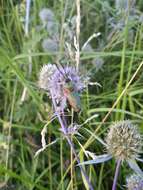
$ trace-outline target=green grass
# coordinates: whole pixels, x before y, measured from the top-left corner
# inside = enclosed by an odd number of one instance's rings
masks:
[[[24,24],[22,20],[25,16],[26,7],[24,1],[12,0],[2,0],[0,10],[0,111],[0,189],[5,190],[9,189],[22,190],[79,190],[84,189],[88,190],[85,180],[76,164],[76,163],[69,147],[59,130],[60,125],[56,119],[51,123],[51,117],[53,110],[50,100],[46,96],[46,94],[37,88],[38,76],[41,66],[49,62],[55,62],[57,57],[60,59],[64,59],[65,34],[62,26],[65,21],[76,14],[76,6],[75,1],[63,0],[59,1],[39,0],[32,1],[30,13],[29,34],[27,38],[24,33]],[[86,40],[95,32],[101,32],[101,36],[91,41],[94,52],[81,52],[81,61],[79,67],[85,74],[90,71],[91,81],[100,83],[102,87],[94,86],[89,86],[81,96],[82,102],[82,111],[78,116],[74,118],[80,124],[95,114],[99,116],[91,120],[81,128],[79,131],[84,137],[74,136],[73,141],[82,162],[87,159],[84,154],[84,148],[98,154],[104,153],[103,146],[97,141],[95,137],[100,137],[104,138],[111,123],[116,120],[129,119],[138,125],[142,133],[143,131],[143,74],[141,65],[143,54],[143,39],[142,35],[143,29],[143,25],[137,20],[133,22],[129,20],[129,13],[123,16],[126,21],[126,25],[120,30],[114,31],[113,35],[109,37],[111,30],[108,21],[111,16],[115,19],[117,18],[117,10],[115,10],[114,1],[85,0],[81,0],[81,22],[80,45],[83,45]],[[44,52],[41,46],[42,39],[49,35],[43,30],[36,32],[37,26],[41,24],[38,14],[43,7],[48,7],[52,9],[60,23],[60,50],[54,53],[48,52]],[[96,190],[109,190],[111,189],[115,168],[115,161],[110,161],[106,163],[93,166],[86,166],[85,168],[95,189]],[[41,130],[46,123],[48,123],[46,139],[48,144],[58,138],[57,143],[50,146],[36,158],[34,158],[35,153],[41,146]],[[126,176],[132,172],[124,165],[120,174],[118,182],[117,189],[124,189]],[[91,64],[94,58],[104,58],[104,64],[101,69],[97,73],[95,64]],[[143,10],[142,0],[137,1],[136,7],[139,11]],[[25,101],[21,102],[22,93],[24,88],[26,88],[26,94]],[[133,31],[133,40],[129,39],[131,36],[130,31]],[[69,63],[75,66],[75,63],[68,59]],[[29,70],[29,62],[32,66],[32,71]],[[129,84],[130,79],[134,79]],[[18,6],[21,7],[20,13]],[[134,73],[137,73],[133,78]]]

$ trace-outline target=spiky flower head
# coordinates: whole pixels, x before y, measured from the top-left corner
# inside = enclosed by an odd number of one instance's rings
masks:
[[[142,140],[141,141],[141,136],[136,126],[129,121],[130,120],[126,120],[124,121],[120,121],[115,123],[111,126],[106,138],[107,148],[109,154],[110,154],[118,160],[119,159],[123,161],[125,160],[127,161],[130,159],[134,159],[138,158],[138,155],[141,150]]]
[[[49,21],[54,20],[54,14],[52,10],[47,8],[43,8],[39,13],[39,16],[42,22],[44,23]]]
[[[83,90],[84,86],[84,84],[81,79],[81,78],[74,67],[67,66],[63,67],[62,66],[58,67],[57,67],[54,65],[49,64],[42,67],[39,77],[39,87],[49,92],[50,96],[50,97],[54,98],[56,102],[60,109],[61,110],[62,110],[66,107],[67,97],[64,91],[64,87],[69,84],[72,85],[72,91],[74,91],[74,93],[79,93]],[[67,83],[67,81],[69,81],[68,84]]]
[[[51,64],[47,64],[43,66],[40,71],[39,76],[38,84],[39,88],[40,88],[46,91],[49,91],[50,85],[50,80],[52,75],[55,71],[56,70],[56,66]]]
[[[136,174],[135,174],[131,175],[131,176],[127,178],[127,185],[126,185],[128,190],[143,190],[143,178],[140,176]]]

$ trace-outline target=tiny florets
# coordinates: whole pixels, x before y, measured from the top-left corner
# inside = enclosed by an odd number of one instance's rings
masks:
[[[128,190],[143,190],[143,178],[140,176],[136,174],[135,174],[131,175],[131,176],[127,178],[127,185],[126,185]]]
[[[39,75],[39,79],[38,84],[39,88],[43,89],[47,91],[49,91],[50,85],[50,80],[52,75],[55,71],[56,70],[56,66],[51,64],[47,64],[45,65],[41,68],[41,70]]]
[[[63,90],[63,86],[66,85],[66,80],[69,79],[72,83],[74,90],[74,92],[81,92],[81,91],[83,88],[83,83],[82,83],[78,74],[76,71],[76,69],[72,67],[67,67],[69,66],[62,68],[56,70],[54,74],[52,75],[51,84],[51,89],[53,96],[53,97],[62,109],[64,109],[66,106],[66,102],[67,98],[64,93]]]
[[[111,126],[106,138],[107,147],[108,153],[115,157],[117,159],[119,159],[123,161],[125,160],[138,158],[138,155],[141,150],[142,142],[140,133],[138,131],[136,126],[131,123],[131,121],[127,120],[123,121],[121,121],[117,122]]]

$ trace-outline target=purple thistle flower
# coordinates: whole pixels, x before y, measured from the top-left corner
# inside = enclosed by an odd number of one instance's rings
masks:
[[[84,84],[81,79],[81,78],[78,74],[75,68],[70,66],[60,67],[59,68],[54,65],[48,64],[50,65],[45,65],[41,70],[39,77],[39,87],[49,92],[50,92],[50,97],[52,92],[52,97],[55,99],[56,103],[59,108],[59,110],[63,111],[66,107],[66,104],[68,100],[67,96],[64,91],[64,88],[67,84],[67,80],[71,83],[72,87],[72,91],[75,93],[79,93],[83,90],[84,86]]]
[[[126,183],[127,181],[127,185],[126,185],[128,190],[143,190],[143,178],[140,176],[136,174],[135,174],[131,175],[131,176],[127,178]]]
[[[42,8],[44,9],[40,10],[39,15],[40,18],[43,23],[46,22],[48,22],[50,19],[50,21],[56,19],[54,18],[55,16],[52,10],[47,8]]]

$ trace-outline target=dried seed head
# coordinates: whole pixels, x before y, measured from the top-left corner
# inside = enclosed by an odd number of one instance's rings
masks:
[[[133,159],[137,158],[140,151],[141,151],[142,141],[140,133],[138,131],[136,126],[131,123],[131,121],[127,120],[123,121],[121,121],[117,122],[111,126],[106,138],[107,147],[108,153],[115,157],[117,159],[124,161],[124,160]]]
[[[131,175],[131,176],[127,178],[127,189],[130,190],[143,190],[143,178],[140,176],[136,174],[135,174]]]
[[[44,65],[41,69],[39,76],[38,86],[42,89],[43,89],[47,91],[49,91],[50,85],[50,80],[52,75],[55,71],[56,70],[56,66],[51,64],[46,64],[48,65]]]

